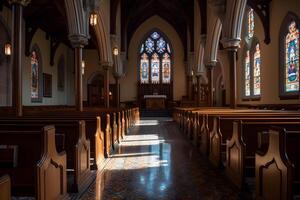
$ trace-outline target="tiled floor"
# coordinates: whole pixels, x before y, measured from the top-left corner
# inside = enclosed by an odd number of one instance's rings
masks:
[[[130,200],[147,199],[156,200],[160,199],[169,200],[186,200],[207,199],[211,200],[232,199],[250,199],[246,195],[240,193],[228,183],[223,174],[218,171],[213,169],[199,154],[184,137],[180,132],[176,124],[171,119],[165,118],[155,119],[143,118],[140,123],[131,129],[130,133],[121,144],[119,149],[112,157],[102,172],[98,174],[96,181],[89,189],[81,199],[92,200],[116,200],[123,199]]]

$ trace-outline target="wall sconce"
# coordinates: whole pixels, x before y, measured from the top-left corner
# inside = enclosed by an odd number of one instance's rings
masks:
[[[6,56],[10,56],[12,53],[12,47],[10,43],[6,43],[4,47],[4,52]]]
[[[92,12],[90,16],[90,25],[92,26],[96,26],[97,24],[97,14],[94,12]]]
[[[85,62],[86,61],[82,60],[82,75],[84,75],[85,71]]]
[[[113,50],[113,54],[114,56],[118,56],[119,52],[118,48],[116,47],[114,47]]]
[[[112,96],[112,92],[110,90],[109,92],[109,96]]]

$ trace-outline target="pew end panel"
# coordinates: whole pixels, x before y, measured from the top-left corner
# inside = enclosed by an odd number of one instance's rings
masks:
[[[220,118],[218,117],[214,117],[213,122],[213,128],[211,132],[209,134],[210,145],[209,146],[209,159],[212,164],[216,167],[218,168],[222,166],[222,135],[219,128],[220,126]]]
[[[242,188],[244,181],[244,167],[245,163],[244,162],[245,158],[246,146],[243,140],[242,139],[241,134],[242,129],[241,128],[241,121],[236,121],[234,122],[233,123],[233,129],[232,138],[226,142],[226,174],[229,179],[239,188]]]
[[[9,176],[8,175],[4,175],[0,177],[0,199],[3,200],[11,200],[11,181]]]
[[[255,165],[256,181],[256,195],[257,199],[264,199],[268,200],[279,199],[292,199],[292,188],[293,186],[291,181],[293,174],[293,165],[289,160],[285,152],[286,146],[285,142],[286,140],[286,133],[285,129],[276,127],[272,127],[269,131],[269,144],[267,152],[264,154],[259,153],[261,152],[256,153],[255,158],[256,167]]]
[[[79,138],[75,148],[75,177],[75,182],[73,187],[76,192],[82,192],[93,182],[95,178],[95,174],[91,172],[90,167],[90,142],[86,137],[85,121],[81,120],[79,123],[80,128],[79,133]]]
[[[44,148],[43,155],[41,159],[37,165],[37,199],[42,200],[62,199],[67,198],[67,178],[66,169],[67,165],[66,161],[67,157],[66,152],[57,153],[55,143],[55,130],[54,126],[46,126],[44,129]]]
[[[97,117],[97,127],[95,137],[95,167],[96,169],[100,169],[105,159],[104,152],[104,133],[101,129],[101,117]]]

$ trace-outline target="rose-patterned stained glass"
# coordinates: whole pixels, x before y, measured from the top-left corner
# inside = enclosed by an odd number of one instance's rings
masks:
[[[245,74],[244,72],[245,76],[245,96],[248,97],[251,95],[250,84],[250,79],[251,81],[250,74],[250,53],[249,49],[246,53],[245,62]]]
[[[164,39],[162,38],[160,38],[157,42],[157,51],[158,53],[162,53],[165,52],[166,48],[166,43]]]
[[[299,30],[297,26],[295,21],[292,21],[289,26],[289,31],[285,39],[285,92],[298,92],[299,90]]]
[[[149,54],[153,52],[154,50],[154,41],[152,39],[148,38],[146,41],[146,50],[148,54],[149,52]]]
[[[171,69],[172,65],[171,61],[172,51],[170,45],[160,32],[154,31],[147,37],[141,45],[139,50],[140,56],[140,64],[139,68],[140,78],[140,82],[144,84],[152,84],[165,83],[167,84],[171,82]]]
[[[248,13],[248,37],[249,39],[253,37],[254,35],[254,26],[255,28],[254,19],[254,13],[253,9],[250,9]]]
[[[256,96],[261,94],[261,78],[260,74],[261,68],[261,60],[260,45],[256,43],[254,55],[254,59],[253,74],[254,72],[253,79],[253,94],[256,95]]]
[[[171,62],[170,57],[166,52],[163,56],[162,63],[162,83],[167,84],[165,83],[170,83],[171,81]]]
[[[155,52],[155,54],[153,54],[151,61],[151,83],[159,83],[160,81],[160,61],[158,56]]]
[[[144,53],[141,58],[140,65],[140,79],[141,83],[149,83],[149,61],[148,57],[146,53]]]
[[[160,38],[160,36],[157,32],[153,32],[151,35],[151,37],[155,40],[159,38]]]

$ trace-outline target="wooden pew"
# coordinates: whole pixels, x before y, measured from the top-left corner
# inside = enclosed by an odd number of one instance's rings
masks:
[[[8,175],[4,175],[0,177],[0,199],[3,200],[10,200],[11,198],[11,181],[9,176]]]
[[[38,124],[37,121],[38,120],[20,119],[11,121],[7,120],[0,120],[0,128],[4,128],[4,126],[7,130],[16,129],[23,130],[40,129],[47,124],[55,124],[56,128],[56,132],[63,136],[64,140],[62,147],[57,149],[64,150],[67,152],[67,164],[69,181],[68,182],[68,192],[77,192],[81,193],[86,189],[95,178],[95,174],[91,172],[90,167],[90,141],[86,139],[86,126],[85,121],[69,120],[60,120],[40,119]]]
[[[52,126],[47,126],[41,129],[40,127],[33,127],[29,130],[25,127],[20,126],[13,129],[14,127],[7,128],[2,125],[0,127],[1,144],[8,145],[15,145],[19,146],[19,157],[17,166],[12,168],[6,167],[0,169],[0,174],[9,174],[11,178],[12,188],[13,195],[20,196],[34,196],[38,199],[52,199],[49,197],[61,198],[66,197],[67,193],[66,166],[66,152],[57,153],[55,148],[55,128]],[[51,185],[55,182],[55,186]]]
[[[94,137],[95,137],[95,168],[97,169],[101,169],[102,166],[105,159],[105,153],[104,148],[105,144],[104,137],[104,133],[101,128],[101,117],[97,117],[97,126],[96,133]]]
[[[44,145],[43,154],[41,159],[37,165],[37,199],[42,200],[47,200],[67,198],[67,176],[66,171],[67,165],[66,152],[57,153],[56,149],[55,140],[55,130],[54,126],[48,126],[44,128]]]
[[[299,156],[300,150],[299,146],[300,142],[300,131],[287,131],[282,128],[272,127],[269,131],[269,138],[267,151],[265,153],[261,152],[257,152],[255,156],[256,194],[256,199],[275,200],[282,200],[295,199],[299,198],[300,176],[299,170],[300,168],[300,161]]]
[[[226,175],[237,187],[241,188],[246,185],[246,178],[248,177],[252,178],[255,174],[255,153],[258,148],[258,132],[262,132],[267,130],[273,125],[282,127],[286,127],[291,130],[300,130],[300,121],[296,122],[284,121],[256,121],[244,122],[240,120],[233,123],[233,130],[231,139],[227,140],[226,149]]]
[[[122,131],[122,116],[121,112],[118,112],[118,142],[120,143],[123,138]]]
[[[209,135],[209,159],[214,166],[219,167],[223,167],[224,161],[225,163],[226,151],[226,141],[230,139],[232,136],[233,125],[232,127],[233,122],[237,120],[241,120],[245,123],[246,122],[270,122],[272,121],[273,123],[278,122],[299,122],[300,118],[289,118],[275,117],[277,116],[272,117],[268,117],[260,116],[254,117],[236,116],[238,117],[230,116],[224,116],[220,117],[214,117],[213,120],[213,127]]]

